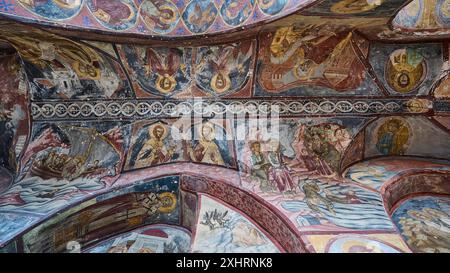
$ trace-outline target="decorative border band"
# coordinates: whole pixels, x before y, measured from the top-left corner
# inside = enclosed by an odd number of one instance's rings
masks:
[[[405,99],[388,100],[378,99],[353,99],[337,100],[317,100],[232,100],[223,101],[201,100],[189,100],[181,101],[169,100],[156,100],[99,101],[42,102],[31,103],[32,118],[37,121],[41,120],[80,119],[134,119],[179,117],[185,115],[194,115],[209,116],[231,114],[267,115],[276,113],[282,116],[299,116],[306,115],[311,116],[348,114],[357,115],[370,115],[408,113],[418,113],[409,106],[411,100]]]

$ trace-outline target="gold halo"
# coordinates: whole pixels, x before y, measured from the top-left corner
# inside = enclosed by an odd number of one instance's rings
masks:
[[[217,93],[223,93],[229,90],[231,83],[230,76],[229,78],[228,74],[224,74],[220,72],[214,75],[211,80],[211,88]],[[220,88],[216,86],[219,74],[220,75],[222,75],[223,79],[223,80],[225,83],[224,87]]]
[[[199,126],[197,130],[198,130],[199,135],[201,138],[202,139],[204,138],[203,133],[203,127],[205,127],[205,126],[211,129],[211,135],[214,136],[212,139],[216,138],[215,137],[215,128],[214,124],[212,124],[212,123],[208,121],[209,122],[202,123],[201,126]]]
[[[156,87],[158,91],[164,94],[166,94],[170,93],[174,90],[176,85],[176,81],[174,77],[170,75],[159,75],[159,73],[156,82]],[[163,88],[162,82],[164,79],[168,79],[170,82],[170,87],[167,89]]]
[[[158,197],[160,200],[169,198],[171,201],[169,206],[162,206],[158,208],[158,211],[162,213],[168,213],[172,212],[175,208],[177,204],[177,199],[175,194],[168,192],[164,192],[160,194],[158,194]]]
[[[155,133],[154,135],[154,130],[156,127],[160,127],[163,128],[164,131],[163,134],[160,139],[165,139],[167,135],[167,130],[166,126],[160,123],[155,123],[157,124],[154,124],[150,126],[149,125],[148,131],[151,136],[155,138],[156,138]]]

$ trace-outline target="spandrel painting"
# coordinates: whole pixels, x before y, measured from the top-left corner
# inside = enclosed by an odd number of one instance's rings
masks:
[[[382,200],[380,195],[361,187],[350,184],[344,185],[337,182],[327,182],[311,179],[299,180],[298,184],[301,194],[294,199],[281,201],[278,205],[288,214],[291,219],[295,220],[297,227],[301,230],[362,230],[394,230],[394,226],[384,208]]]
[[[225,23],[232,26],[237,26],[241,25],[252,15],[256,0],[241,1],[231,0],[225,0],[222,5],[220,9],[220,14]]]
[[[138,96],[143,96],[150,94],[162,97],[170,97],[189,88],[191,82],[190,63],[192,51],[188,48],[156,48],[124,45],[120,47],[124,60],[128,63],[128,67],[132,72],[131,74],[134,79],[133,84],[136,90],[141,90]]]
[[[370,61],[375,71],[378,78],[385,86],[391,95],[427,95],[432,85],[439,75],[443,64],[441,44],[413,45],[377,44],[373,44],[370,51]]]
[[[251,75],[253,71],[253,66],[255,50],[255,41],[250,40],[232,44],[228,44],[223,46],[205,47],[197,48],[194,67],[196,72],[196,84],[198,88],[214,96],[222,96],[242,90],[244,88],[249,89],[247,84],[251,79]]]
[[[216,19],[219,13],[214,1],[204,0],[192,0],[186,7],[182,15],[183,21],[187,28],[193,33],[199,34],[200,33],[205,33],[212,25]]]
[[[319,24],[299,24],[288,27],[283,27],[272,33],[265,33],[260,36],[261,43],[258,62],[257,83],[255,90],[256,96],[268,95],[272,96],[277,95],[310,95],[314,96],[323,95],[376,94],[378,89],[367,73],[361,60],[367,57],[361,50],[355,51],[355,45],[356,41],[350,29],[346,26],[336,26]],[[362,49],[367,41],[358,40]]]
[[[35,221],[86,197],[94,192],[108,189],[119,176],[121,169],[121,163],[124,157],[123,150],[128,135],[127,128],[119,123],[99,124],[66,124],[45,123],[41,124],[34,124],[30,142],[21,160],[21,169],[14,184],[0,195],[0,212],[14,212],[25,213]],[[15,221],[7,221],[4,228],[8,228]],[[8,234],[0,234],[1,239]],[[26,224],[20,228],[27,228]]]
[[[133,85],[138,97],[149,97],[183,98],[235,96],[243,97],[250,95],[252,86],[252,76],[255,59],[256,41],[251,39],[234,43],[204,47],[185,47],[173,48],[149,47],[122,45],[119,49],[122,60],[127,63],[127,69],[133,80]]]
[[[24,236],[25,252],[69,252],[70,241],[76,241],[82,249],[96,242],[95,238],[103,238],[111,233],[121,233],[147,225],[158,223],[173,225],[179,223],[179,178],[170,176],[154,180],[149,183],[143,183],[100,195],[63,212],[29,231]],[[81,232],[76,232],[78,226]]]
[[[392,217],[409,246],[416,252],[437,253],[446,253],[450,252],[450,242],[449,238],[450,232],[450,199],[447,197],[422,196],[409,199],[403,202],[395,211]]]
[[[261,229],[236,210],[229,208],[213,199],[203,195],[201,197],[201,206],[194,241],[192,247],[192,251],[206,253],[210,252],[233,253],[252,253],[257,252],[276,253],[280,251]]]

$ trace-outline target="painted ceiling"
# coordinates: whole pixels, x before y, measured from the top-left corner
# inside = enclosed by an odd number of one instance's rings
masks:
[[[4,0],[0,4],[0,252],[450,252],[450,188],[450,101],[449,76],[450,2],[446,0],[328,0],[322,1],[258,0],[239,1],[227,0],[116,0]]]

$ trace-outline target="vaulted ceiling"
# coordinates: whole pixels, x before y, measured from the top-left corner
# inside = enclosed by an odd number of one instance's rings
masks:
[[[449,68],[450,13],[448,0],[300,0],[191,0],[9,0],[0,2],[0,157],[0,252],[68,252],[75,241],[83,252],[144,251],[123,244],[130,238],[154,240],[156,252],[206,252],[212,249],[221,252],[349,252],[374,251],[397,252],[449,252],[448,230],[432,230],[423,217],[450,219],[450,190],[447,183],[450,170],[450,109]],[[421,230],[422,237],[410,234],[412,229]],[[439,242],[427,238],[445,238]]]

